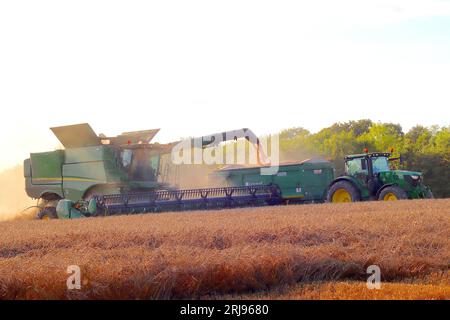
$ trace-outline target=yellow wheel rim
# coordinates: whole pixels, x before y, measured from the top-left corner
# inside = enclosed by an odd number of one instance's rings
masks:
[[[335,191],[332,197],[332,202],[352,202],[352,198],[350,194],[347,190],[343,189],[339,189]]]
[[[386,194],[383,199],[385,201],[393,201],[398,200],[398,199],[395,194],[394,194],[390,192]]]
[[[50,218],[47,214],[41,217],[43,218],[40,219],[45,220],[50,220]]]

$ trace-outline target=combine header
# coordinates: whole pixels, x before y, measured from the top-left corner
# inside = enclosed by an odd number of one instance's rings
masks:
[[[109,215],[125,213],[144,213],[149,212],[197,210],[240,207],[251,206],[271,205],[281,203],[281,194],[278,188],[273,185],[259,185],[261,186],[241,187],[225,187],[179,190],[171,190],[148,192],[125,194],[95,196],[94,199],[97,206],[97,213],[101,215]]]
[[[210,174],[211,178],[222,182],[218,187],[193,189],[178,189],[175,183],[169,181],[167,173],[172,165],[171,154],[180,141],[167,144],[149,143],[160,129],[124,133],[115,137],[98,136],[87,124],[51,128],[66,150],[31,154],[23,163],[27,194],[39,201],[38,219],[71,218],[171,211],[198,210],[297,203],[332,202],[346,202],[368,200],[391,200],[411,198],[426,198],[432,196],[430,189],[423,185],[421,172],[390,170],[388,161],[395,160],[390,153],[366,153],[346,157],[346,174],[335,179],[334,166],[324,159],[312,159],[300,162],[281,164],[274,175],[260,175],[266,159],[258,138],[248,129],[242,129],[190,139],[191,145],[203,148],[218,146],[220,142],[244,138],[251,143],[256,151],[259,166],[238,166],[223,168]]]

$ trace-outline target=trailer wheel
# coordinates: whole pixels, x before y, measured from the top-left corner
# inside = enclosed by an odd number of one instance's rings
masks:
[[[397,200],[406,199],[408,198],[407,193],[401,188],[397,186],[390,186],[385,188],[380,192],[378,200],[383,201],[393,201]]]
[[[55,207],[46,207],[39,211],[37,215],[37,219],[42,220],[58,219],[57,213]]]
[[[329,189],[327,196],[327,202],[337,203],[348,202],[354,202],[361,201],[361,197],[359,192],[357,188],[351,183],[347,181],[338,181],[332,185]]]

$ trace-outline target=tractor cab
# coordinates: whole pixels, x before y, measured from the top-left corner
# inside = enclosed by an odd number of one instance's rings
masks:
[[[365,154],[351,155],[345,157],[345,173],[350,176],[370,176],[377,175],[378,173],[390,171],[390,167],[389,162],[393,160],[389,158],[391,157],[391,153],[374,153],[369,154]]]

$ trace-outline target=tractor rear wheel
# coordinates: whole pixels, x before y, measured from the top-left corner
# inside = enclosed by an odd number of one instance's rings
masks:
[[[359,192],[357,188],[351,183],[347,181],[338,181],[331,186],[328,192],[327,197],[327,202],[337,203],[346,202],[354,202],[361,201],[361,197]]]
[[[44,207],[37,215],[37,219],[44,220],[54,219],[58,219],[57,213],[55,207]]]
[[[378,200],[383,201],[393,201],[397,200],[406,199],[408,198],[407,193],[401,188],[397,186],[390,186],[385,188],[381,191],[379,195]]]

